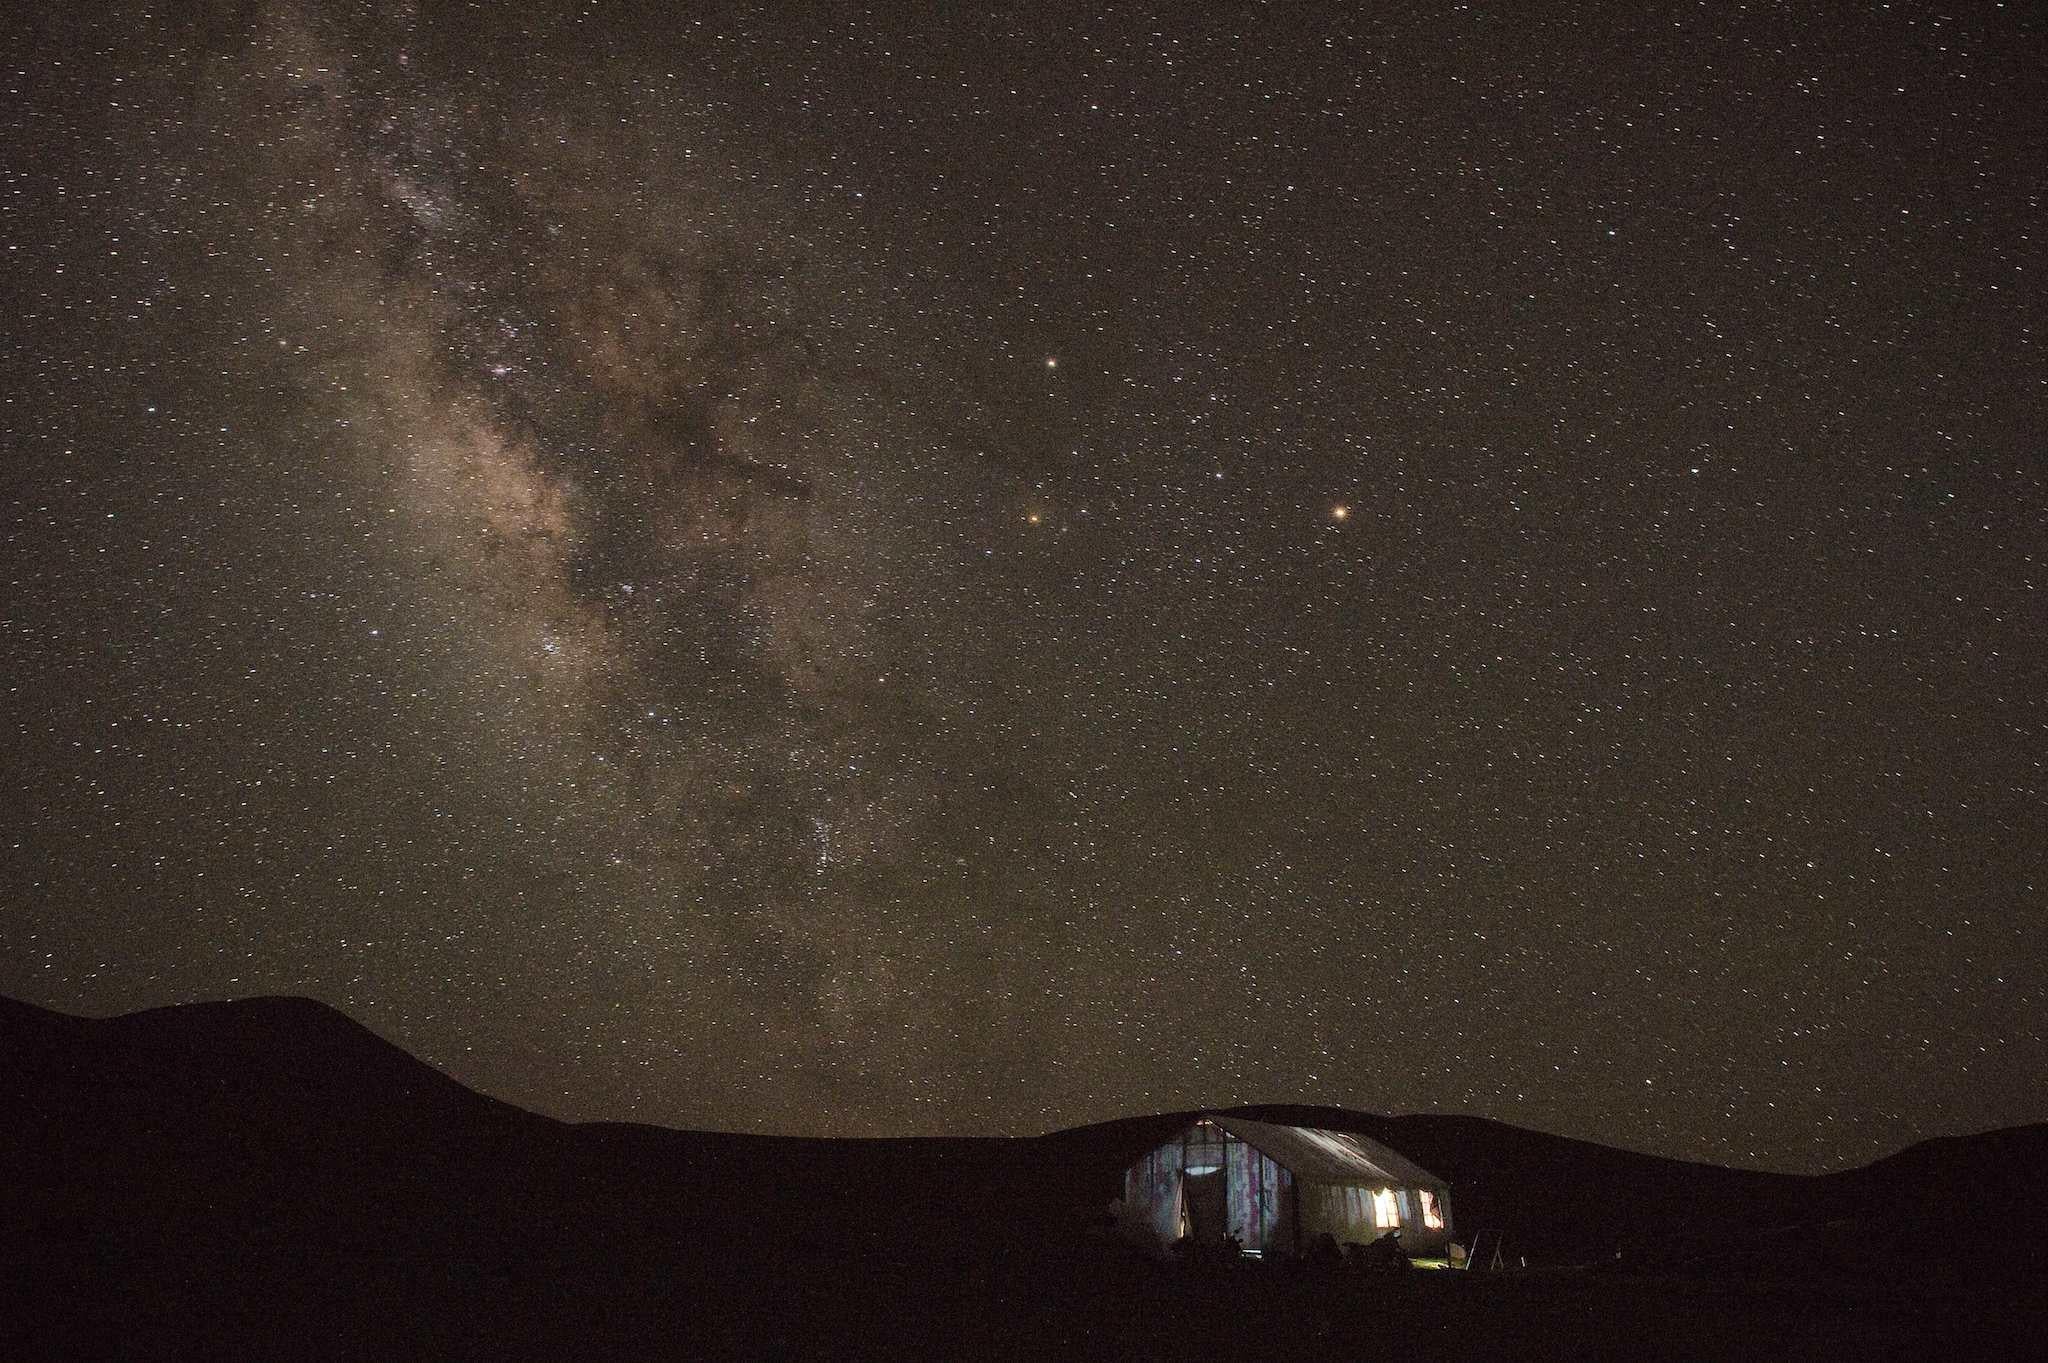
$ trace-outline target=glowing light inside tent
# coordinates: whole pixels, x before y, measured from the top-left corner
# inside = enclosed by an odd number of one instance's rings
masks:
[[[1375,1225],[1377,1229],[1398,1229],[1400,1224],[1398,1204],[1395,1193],[1389,1189],[1380,1189],[1372,1194]]]
[[[1425,1189],[1419,1191],[1425,1228],[1436,1230],[1440,1230],[1446,1227],[1439,1199],[1433,1191]]]

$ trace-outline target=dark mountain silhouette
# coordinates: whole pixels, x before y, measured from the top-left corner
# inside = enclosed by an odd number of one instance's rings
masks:
[[[802,1341],[783,1321],[793,1309],[825,1341],[891,1341],[909,1309],[950,1348],[1035,1299],[1039,1333],[995,1334],[975,1349],[1050,1340],[1076,1321],[1141,1353],[1192,1328],[1183,1278],[1130,1259],[1103,1230],[1125,1166],[1194,1115],[1159,1113],[1028,1138],[815,1140],[558,1122],[471,1091],[331,1008],[302,998],[259,998],[84,1020],[0,998],[0,1255],[50,1309],[0,1326],[0,1355],[27,1357],[123,1352],[260,1352],[283,1339],[334,1338],[337,1356],[593,1353],[601,1341],[640,1354],[687,1324],[696,1355]],[[1368,1133],[1450,1180],[1459,1234],[1501,1230],[1513,1263],[1599,1266],[1530,1297],[1532,1278],[1466,1304],[1465,1326],[1526,1355],[1531,1316],[1559,1309],[1555,1293],[1608,1292],[1614,1309],[1664,1315],[1656,1282],[1831,1283],[1873,1321],[1929,1304],[1896,1305],[1907,1288],[1969,1303],[1956,1329],[2003,1328],[2009,1301],[2048,1280],[2048,1126],[1926,1142],[1862,1169],[1813,1179],[1672,1161],[1462,1116],[1383,1117],[1324,1107],[1250,1106],[1243,1116]],[[1259,1343],[1309,1301],[1346,1337],[1326,1289],[1268,1276],[1235,1280],[1245,1310],[1211,1322],[1219,1336]],[[1434,1347],[1447,1294],[1470,1297],[1482,1275],[1423,1275],[1414,1328]],[[1812,1302],[1769,1307],[1758,1319],[1807,1330]],[[411,1303],[397,1314],[362,1313],[364,1300]],[[1388,1324],[1357,1317],[1361,1338],[1384,1339]],[[1872,1325],[1873,1348],[1895,1334]]]
[[[306,1134],[344,1132],[351,1141],[405,1139],[419,1127],[539,1124],[546,1120],[469,1089],[389,1043],[337,1010],[309,998],[274,997],[168,1006],[101,1020],[76,1018],[0,999],[0,1033],[12,1044],[11,1075],[33,1084],[42,1100],[36,1110],[149,1124],[153,1113],[187,1123],[307,1127]]]

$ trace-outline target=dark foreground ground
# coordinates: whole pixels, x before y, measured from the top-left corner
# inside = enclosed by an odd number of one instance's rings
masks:
[[[1962,1289],[1648,1277],[1566,1270],[1491,1275],[1439,1272],[1366,1280],[1257,1269],[1223,1273],[1135,1264],[983,1265],[851,1262],[833,1254],[790,1263],[612,1260],[596,1254],[511,1261],[348,1257],[269,1249],[223,1253],[162,1247],[141,1254],[112,1250],[8,1266],[8,1298],[24,1305],[0,1331],[0,1355],[16,1359],[298,1359],[863,1358],[1086,1359],[1222,1357],[1256,1359],[2048,1359],[2048,1308],[2013,1296]]]
[[[1170,1113],[1028,1139],[812,1141],[553,1122],[465,1089],[331,1010],[303,1000],[257,1000],[80,1020],[0,999],[0,1361],[51,1359],[1227,1358],[1240,1359],[2048,1359],[2048,1127],[2027,1127],[1919,1145],[1867,1168],[1813,1179],[1681,1164],[1462,1117],[1384,1118],[1329,1109],[1260,1109],[1256,1115],[1374,1133],[1450,1180],[1461,1234],[1492,1227],[1529,1271],[1369,1275],[1276,1264],[1194,1265],[1143,1260],[1108,1236],[1106,1208],[1129,1161],[1187,1119]]]

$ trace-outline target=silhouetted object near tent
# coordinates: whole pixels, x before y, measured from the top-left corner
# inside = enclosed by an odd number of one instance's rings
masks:
[[[1503,1254],[1504,1234],[1496,1229],[1482,1229],[1476,1235],[1467,1260],[1467,1267],[1488,1271],[1499,1271],[1508,1267]]]
[[[1368,1244],[1351,1243],[1346,1245],[1346,1260],[1351,1267],[1368,1272],[1397,1272],[1409,1270],[1413,1266],[1401,1243],[1401,1232],[1396,1228]]]
[[[1336,1243],[1368,1247],[1394,1231],[1394,1251],[1427,1256],[1442,1254],[1450,1242],[1449,1190],[1445,1182],[1384,1145],[1360,1134],[1277,1124],[1206,1114],[1132,1164],[1125,1176],[1124,1206],[1164,1245],[1189,1239],[1198,1245],[1220,1245],[1235,1236],[1246,1249],[1266,1254],[1304,1255],[1325,1234]]]
[[[1309,1238],[1304,1247],[1300,1257],[1305,1264],[1318,1268],[1333,1269],[1341,1267],[1344,1261],[1343,1253],[1334,1237],[1327,1232],[1320,1232]]]

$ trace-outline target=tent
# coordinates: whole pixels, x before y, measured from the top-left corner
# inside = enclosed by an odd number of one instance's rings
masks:
[[[1402,1248],[1411,1256],[1435,1256],[1447,1250],[1451,1232],[1448,1184],[1383,1144],[1358,1134],[1204,1114],[1130,1166],[1125,1175],[1124,1206],[1166,1245],[1185,1238],[1217,1245],[1233,1234],[1245,1250],[1268,1254],[1298,1254],[1326,1232],[1339,1243],[1367,1244],[1398,1229]]]

